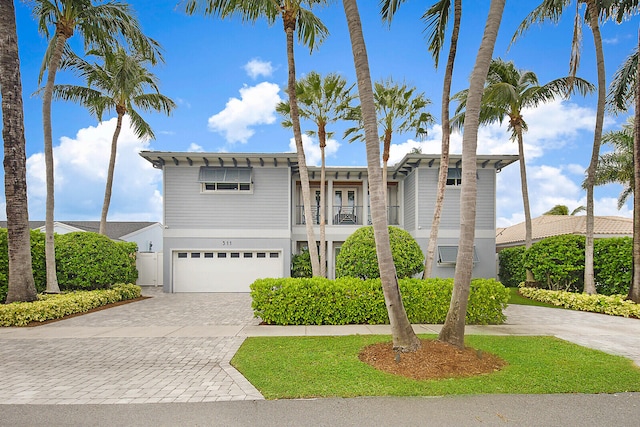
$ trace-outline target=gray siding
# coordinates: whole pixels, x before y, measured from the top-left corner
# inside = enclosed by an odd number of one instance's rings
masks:
[[[206,229],[289,229],[289,169],[285,167],[275,168],[253,167],[253,193],[247,194],[201,193],[201,185],[198,181],[199,167],[187,167],[166,165],[164,169],[165,191],[164,197],[165,211],[165,225],[171,228]]]
[[[479,169],[477,173],[477,187],[476,229],[495,229],[495,169]],[[437,193],[438,168],[421,168],[420,172],[419,201],[419,225],[423,228],[430,229],[433,221],[433,214]],[[440,225],[440,229],[447,230],[458,230],[460,226],[460,187],[448,186],[445,191],[445,195]]]
[[[403,196],[404,203],[403,207],[404,217],[404,229],[410,231],[415,230],[416,228],[415,208],[416,204],[416,190],[417,180],[416,178],[417,172],[415,171],[408,175],[404,182],[404,198]]]
[[[495,247],[495,239],[487,239],[477,238],[474,243],[476,253],[478,257],[478,262],[473,266],[472,275],[473,278],[497,278],[496,258]],[[453,278],[455,273],[455,266],[449,265],[438,265],[437,261],[434,257],[433,268],[433,277]],[[458,239],[438,238],[439,245],[449,245],[458,246]],[[425,253],[428,243],[428,239],[416,239]]]

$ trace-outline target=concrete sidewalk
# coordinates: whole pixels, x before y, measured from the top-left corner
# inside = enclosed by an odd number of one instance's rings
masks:
[[[260,326],[253,316],[249,294],[163,294],[159,288],[144,288],[144,294],[153,298],[32,328],[0,328],[0,402],[7,404],[92,404],[204,402],[231,400],[260,400],[263,396],[228,363],[247,336],[294,336],[372,334],[390,334],[389,325],[307,326]],[[588,347],[631,358],[640,366],[640,320],[549,308],[513,305],[507,308],[507,323],[495,326],[467,326],[466,334],[519,335],[552,335]],[[416,333],[438,333],[442,325],[413,325]]]

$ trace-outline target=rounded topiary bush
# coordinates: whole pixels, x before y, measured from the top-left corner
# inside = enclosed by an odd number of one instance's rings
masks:
[[[74,232],[56,236],[56,259],[58,280],[60,288],[64,290],[88,290],[106,288],[116,283],[135,283],[137,276],[135,260],[136,243],[115,242],[103,235],[86,232]]]
[[[359,228],[344,242],[336,259],[336,277],[356,277],[364,279],[380,278],[375,245],[373,226]],[[407,278],[423,271],[424,255],[417,242],[408,232],[397,227],[389,226],[390,244],[398,278]]]

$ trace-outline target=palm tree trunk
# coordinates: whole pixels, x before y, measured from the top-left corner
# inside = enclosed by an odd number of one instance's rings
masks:
[[[477,136],[479,124],[479,117],[483,91],[497,36],[501,21],[505,0],[492,0],[481,43],[471,77],[464,124],[462,163],[462,179],[460,201],[461,222],[460,227],[460,237],[454,277],[454,286],[450,305],[445,322],[438,338],[439,340],[461,348],[464,348],[464,340],[465,320],[468,302],[473,265],[473,248],[475,237],[475,231],[477,191],[476,175],[477,167],[476,162]]]
[[[323,126],[318,132],[319,142],[321,154],[321,166],[320,189],[320,273],[321,277],[327,277],[327,273],[326,269],[327,265],[326,258],[327,258],[326,247],[326,228],[325,224],[326,218],[326,206],[325,208],[326,193],[325,182],[326,182],[325,159],[326,137],[326,132]]]
[[[390,149],[392,134],[392,129],[386,129],[384,137],[383,150],[382,161],[383,159],[382,179],[384,192],[385,210],[387,210],[388,200],[388,162],[390,155]]]
[[[375,106],[366,49],[357,5],[355,0],[342,0],[348,25],[356,72],[364,126],[368,169],[369,187],[371,198],[371,213],[382,287],[390,323],[394,350],[400,352],[408,352],[417,350],[420,346],[420,341],[415,334],[409,321],[403,305],[390,246],[384,198],[384,193],[380,163],[380,153]]]
[[[518,147],[518,152],[520,168],[521,187],[523,202],[523,206],[525,218],[525,248],[528,249],[532,246],[532,222],[531,218],[526,169],[522,129],[522,126],[519,122],[513,125],[517,135]],[[529,284],[535,281],[531,269],[526,269],[526,283]]]
[[[586,185],[587,195],[586,232],[585,251],[584,292],[588,294],[596,294],[594,273],[594,193],[595,175],[599,158],[605,108],[606,96],[606,84],[605,67],[601,36],[598,22],[599,16],[598,9],[595,0],[587,0],[587,11],[590,16],[589,24],[593,35],[596,54],[598,82],[598,94],[596,118],[594,133],[594,139],[591,158],[587,173]]]
[[[640,196],[635,196],[640,194],[640,61],[638,61],[636,78],[635,93],[635,113],[633,149],[634,155],[634,212],[633,216],[634,220],[633,231],[633,274],[632,281],[627,298],[635,302],[640,304]],[[640,29],[638,32],[638,45],[640,53]]]
[[[293,128],[297,154],[299,171],[301,180],[301,186],[308,244],[312,268],[312,276],[320,276],[320,265],[313,224],[311,206],[311,196],[308,172],[302,139],[296,93],[296,77],[294,53],[294,34],[296,22],[296,17],[292,11],[286,9],[282,11],[282,15],[286,36],[288,67],[288,91],[290,106],[290,114]]]
[[[449,116],[450,94],[452,81],[452,77],[457,47],[460,25],[462,5],[460,0],[454,0],[454,21],[450,43],[450,48],[444,78],[442,99],[441,103],[442,137],[441,156],[436,201],[431,229],[426,253],[425,264],[423,274],[423,280],[432,276],[433,262],[437,245],[441,215],[444,201],[448,171],[450,139],[450,123]]]
[[[37,295],[32,270],[32,265],[27,196],[25,139],[24,132],[24,117],[21,80],[14,4],[12,0],[0,0],[0,85],[2,104],[4,155],[4,172],[8,241],[8,289],[6,303],[21,301],[27,302],[37,300]]]
[[[66,37],[62,30],[57,30],[56,35],[56,44],[49,63],[47,74],[47,79],[43,94],[43,124],[46,179],[46,203],[45,226],[45,250],[46,272],[46,293],[60,293],[56,272],[55,248],[54,233],[54,163],[53,154],[52,131],[51,109],[53,89],[57,70],[59,66],[66,41]]]
[[[123,117],[125,112],[119,105],[116,109],[118,113],[116,127],[112,139],[111,150],[106,183],[104,200],[102,210],[99,230],[99,234],[106,235],[106,228],[107,218],[112,192],[113,181],[117,150],[117,144],[122,125]]]

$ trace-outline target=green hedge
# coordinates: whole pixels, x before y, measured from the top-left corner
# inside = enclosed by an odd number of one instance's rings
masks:
[[[55,235],[57,274],[61,291],[98,289],[108,287],[115,283],[135,283],[138,274],[135,260],[137,244],[129,242],[116,242],[96,233],[84,232],[75,232],[62,235]],[[31,243],[32,263],[35,286],[38,293],[44,292],[46,287],[45,244],[45,234],[36,230],[31,230]],[[8,279],[7,229],[0,229],[0,303],[6,301]]]
[[[640,318],[640,305],[625,299],[627,295],[589,295],[582,293],[576,293],[523,287],[519,289],[520,294],[528,298],[569,309],[600,313],[625,317],[631,317]]]
[[[508,287],[516,287],[526,280],[526,270],[523,261],[525,250],[524,246],[515,247],[502,249],[499,253],[499,278],[502,284]]]
[[[359,228],[347,238],[341,247],[336,259],[336,277],[356,277],[362,279],[380,278],[374,235],[373,226]],[[406,231],[397,227],[389,226],[389,237],[392,254],[398,278],[409,278],[424,270],[424,256],[420,247],[413,237]]]
[[[499,276],[502,283],[509,287],[516,287],[525,280],[525,266],[530,266],[539,287],[551,290],[566,290],[578,292],[583,291],[584,261],[584,236],[570,235],[563,235],[546,238],[536,243],[527,251],[522,247],[504,249],[499,254]],[[595,239],[594,244],[594,272],[597,292],[604,295],[624,294],[628,292],[632,277],[633,262],[632,257],[632,238],[628,237]]]
[[[93,308],[124,300],[133,299],[141,296],[141,287],[131,284],[117,284],[107,289],[88,291],[78,291],[62,294],[39,295],[39,300],[32,302],[18,302],[0,305],[0,326],[24,326],[32,322],[42,322],[48,320],[61,318],[67,315],[85,312]]]
[[[380,280],[376,279],[363,280],[345,276],[334,281],[323,278],[303,278],[259,279],[251,285],[252,306],[255,315],[268,324],[287,325],[333,325],[356,324],[385,324],[389,322]],[[436,324],[444,322],[449,307],[453,285],[453,279],[400,279],[399,284],[404,305],[411,323],[422,324]],[[466,320],[467,324],[501,324],[505,319],[503,312],[509,298],[509,292],[503,285],[492,279],[474,279],[472,283]]]

